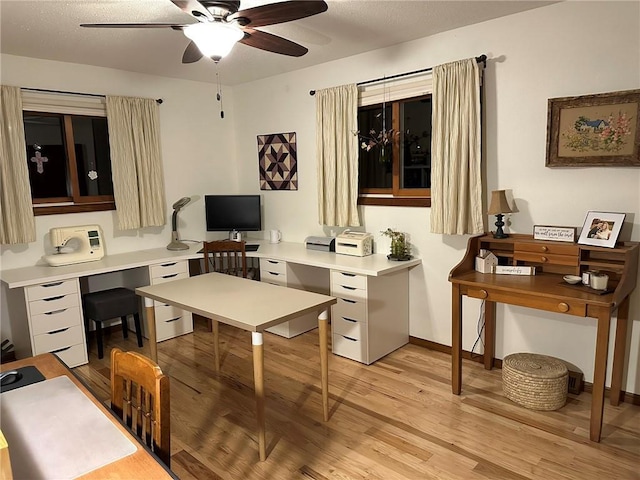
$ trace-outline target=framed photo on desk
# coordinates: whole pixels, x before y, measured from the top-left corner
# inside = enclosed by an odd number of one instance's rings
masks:
[[[593,211],[589,211],[586,216],[578,243],[580,244],[605,247],[614,248],[623,225],[626,214],[622,213],[617,213]]]

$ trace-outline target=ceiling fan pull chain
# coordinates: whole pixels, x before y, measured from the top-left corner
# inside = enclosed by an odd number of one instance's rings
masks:
[[[220,116],[223,120],[224,118],[224,113],[222,101],[222,94],[218,71],[216,73],[217,93],[216,97],[219,102],[220,102]]]

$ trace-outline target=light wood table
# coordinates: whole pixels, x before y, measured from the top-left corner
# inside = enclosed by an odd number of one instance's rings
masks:
[[[166,479],[175,478],[158,459],[143,446],[140,442],[115,416],[111,411],[104,406],[82,382],[53,354],[47,353],[2,365],[0,370],[4,372],[27,366],[34,366],[47,380],[65,376],[83,393],[88,397],[98,410],[104,414],[123,435],[135,445],[135,452],[78,477],[82,479],[127,478],[143,478]],[[9,459],[11,456],[11,438],[7,437]],[[80,428],[76,425],[68,425],[69,429]],[[6,471],[3,464],[1,470]],[[77,462],[79,458],[72,459]],[[39,435],[35,431],[34,436]]]
[[[211,273],[151,286],[137,288],[135,293],[144,297],[147,316],[147,326],[152,359],[157,362],[157,349],[153,300],[163,302],[220,322],[252,332],[253,363],[259,450],[260,460],[265,461],[266,454],[264,404],[264,367],[263,334],[264,330],[309,312],[318,311],[323,415],[325,421],[329,419],[328,398],[328,310],[336,301],[336,297],[279,286],[218,273]]]

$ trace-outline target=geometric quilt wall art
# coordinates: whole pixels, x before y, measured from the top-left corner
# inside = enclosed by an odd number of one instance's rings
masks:
[[[298,190],[297,159],[296,132],[264,135],[257,135],[260,180],[260,190]]]

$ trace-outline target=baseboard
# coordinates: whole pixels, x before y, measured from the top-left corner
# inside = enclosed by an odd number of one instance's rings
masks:
[[[449,346],[411,336],[409,338],[409,343],[429,349],[451,355],[451,347]],[[624,403],[629,403],[633,405],[640,405],[640,394],[628,393],[623,391],[621,396]],[[473,353],[463,350],[462,353],[462,358],[468,360],[474,361],[478,363],[484,363],[484,355]],[[593,385],[585,381],[583,384],[583,390],[588,393],[592,393],[593,389]],[[493,365],[497,368],[502,368],[502,360],[496,358]],[[605,396],[608,397],[610,392],[610,388],[605,388]]]

